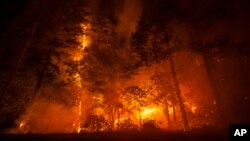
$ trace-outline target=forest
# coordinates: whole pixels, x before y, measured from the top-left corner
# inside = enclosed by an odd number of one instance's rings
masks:
[[[231,124],[250,123],[249,101],[250,83],[250,51],[249,44],[250,6],[247,1],[225,0],[218,1],[214,0],[86,0],[22,0],[18,2],[13,0],[3,0],[1,6],[0,46],[0,133],[10,133],[19,134],[32,133],[36,134],[57,133],[85,133],[115,131],[144,132],[189,131],[207,128],[225,129]]]

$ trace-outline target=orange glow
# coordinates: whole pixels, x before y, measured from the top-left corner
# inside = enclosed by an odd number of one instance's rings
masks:
[[[81,128],[79,126],[77,129],[77,133],[80,133],[81,132]]]
[[[169,105],[168,110],[169,114],[173,114],[173,107],[170,107]]]
[[[185,102],[186,108],[190,110],[192,113],[196,113],[198,108],[195,104],[190,101],[186,101],[188,102]]]
[[[86,35],[89,31],[91,29],[91,25],[90,24],[86,25],[87,24],[82,24],[80,25],[84,34],[82,35],[84,36],[79,36],[78,39],[81,43],[82,47],[81,45],[81,50],[83,50],[90,45],[91,41],[90,36]]]
[[[197,109],[197,107],[196,106],[192,106],[191,109],[192,112],[195,113]]]
[[[82,80],[79,74],[78,73],[73,76],[75,80],[75,85],[79,87],[83,86],[82,85],[81,80]]]
[[[79,106],[79,116],[83,115],[82,114],[82,101],[80,101]]]
[[[80,53],[76,53],[73,58],[74,61],[81,61],[83,57],[84,56]]]
[[[84,50],[87,46],[88,47],[90,43],[90,39],[85,35],[83,35],[82,42],[82,48],[80,49]]]
[[[116,121],[113,123],[118,124],[118,121],[121,123],[128,118],[123,117],[119,119],[118,118],[114,120]]]
[[[144,108],[141,113],[141,117],[144,118],[148,118],[154,116],[154,115],[159,113],[160,112],[159,109],[160,108],[154,107],[150,108]]]
[[[27,123],[25,121],[21,121],[19,125],[19,128],[25,127],[23,126]]]
[[[83,34],[77,38],[79,45],[71,52],[70,61],[74,60],[77,68],[71,75],[74,97],[72,114],[73,116],[70,120],[69,125],[73,131],[79,133],[83,130],[90,131],[88,132],[96,131],[96,129],[85,127],[85,124],[88,118],[92,116],[91,122],[100,126],[107,122],[112,130],[119,130],[119,124],[125,124],[128,120],[138,128],[143,128],[143,124],[148,121],[153,121],[160,124],[159,127],[163,129],[176,130],[183,129],[182,113],[179,102],[176,99],[176,91],[173,84],[171,73],[166,66],[168,66],[169,61],[163,61],[159,63],[156,63],[149,67],[139,67],[129,80],[119,80],[109,77],[111,75],[112,71],[108,73],[108,79],[103,80],[97,75],[94,79],[94,85],[100,88],[100,90],[88,91],[85,85],[92,85],[85,81],[85,72],[78,72],[85,69],[85,62],[84,58],[87,54],[86,48],[90,47],[92,41],[89,33],[91,28],[91,24],[80,24]],[[192,115],[188,118],[191,127],[198,127],[204,123],[194,123],[193,121],[202,121],[203,119],[198,116],[198,120],[192,118],[198,115],[202,115],[201,111],[207,112],[205,106],[196,96],[201,90],[196,90],[198,86],[194,85],[190,82],[190,86],[180,84],[180,88],[181,94],[187,115]],[[19,127],[23,129],[30,124],[27,119],[27,123],[24,121],[20,122]],[[202,65],[202,58],[196,58],[195,62],[197,67],[198,66]],[[97,131],[103,131],[106,127],[100,127]],[[105,71],[103,75],[107,75]],[[104,86],[100,86],[102,82]],[[87,66],[92,63],[87,64]]]

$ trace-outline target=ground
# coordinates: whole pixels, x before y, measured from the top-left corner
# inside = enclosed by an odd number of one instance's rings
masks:
[[[228,140],[228,136],[227,132],[222,131],[220,132],[183,132],[176,132],[154,133],[137,133],[133,132],[129,133],[113,133],[115,132],[109,133],[111,132],[103,133],[98,133],[76,134],[20,134],[10,135],[12,134],[6,135],[0,135],[1,141],[6,140],[10,141],[14,140],[37,141],[37,140],[41,141],[45,140],[48,141],[52,140],[55,141],[86,141],[90,140],[101,141],[105,140],[112,141],[142,141],[146,140],[155,141],[157,140],[162,141],[193,141],[214,141],[218,140],[221,141]]]

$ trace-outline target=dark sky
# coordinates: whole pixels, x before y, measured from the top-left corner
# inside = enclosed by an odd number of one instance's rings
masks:
[[[1,7],[0,5],[0,13],[1,19],[7,20],[11,20],[20,14],[21,14],[22,11],[25,7],[27,3],[27,1],[25,0],[2,0],[0,3]]]

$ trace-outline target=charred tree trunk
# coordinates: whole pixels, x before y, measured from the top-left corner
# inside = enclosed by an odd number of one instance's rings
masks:
[[[183,104],[183,99],[182,99],[180,90],[178,81],[175,68],[174,66],[173,59],[171,53],[170,53],[169,57],[170,65],[174,81],[175,88],[176,90],[176,94],[177,98],[180,108],[183,120],[184,128],[184,130],[189,130],[189,125],[187,116],[184,103]]]
[[[213,69],[214,65],[213,60],[213,56],[210,50],[213,46],[206,46],[203,41],[201,37],[202,37],[201,34],[200,26],[197,25],[197,23],[193,24],[196,26],[197,33],[196,33],[198,38],[197,45],[198,51],[202,57],[207,74],[209,83],[211,88],[214,99],[214,104],[216,104],[217,109],[216,116],[217,114],[218,124],[216,125],[223,125],[225,124],[227,119],[225,114],[224,107],[221,96],[219,91],[218,86],[216,83],[216,79],[214,75]]]
[[[202,54],[203,59],[205,68],[207,72],[208,79],[212,92],[214,99],[214,104],[215,104],[217,108],[216,112],[218,123],[218,125],[224,125],[227,119],[225,116],[224,107],[223,109],[223,104],[218,87],[216,83],[216,80],[213,74],[214,74],[212,67],[213,65],[211,54],[207,51],[203,51]]]
[[[174,128],[176,128],[177,119],[176,116],[175,105],[173,103],[173,114],[174,124]]]

